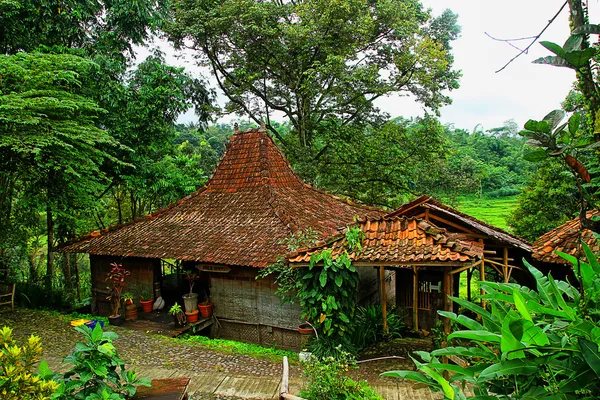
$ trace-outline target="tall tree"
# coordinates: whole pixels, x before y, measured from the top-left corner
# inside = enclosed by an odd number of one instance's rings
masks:
[[[28,191],[30,202],[36,202],[47,215],[48,255],[46,281],[49,286],[53,275],[52,253],[55,219],[54,212],[65,212],[72,205],[89,203],[92,195],[104,176],[99,167],[107,160],[123,164],[111,155],[120,144],[96,125],[97,116],[105,112],[95,102],[81,94],[83,86],[88,83],[91,73],[97,66],[88,60],[72,55],[53,55],[37,53],[31,54],[22,53],[12,56],[0,55],[0,153],[0,174],[14,178],[1,180],[8,184],[0,188],[3,195],[11,204],[14,200],[14,179]],[[2,213],[10,213],[10,208],[2,208]],[[10,221],[10,215],[1,217],[5,221]]]
[[[433,111],[450,102],[447,91],[458,87],[459,72],[453,70],[451,42],[459,33],[455,15],[448,10],[436,19],[416,0],[323,0],[283,1],[225,0],[217,2],[210,0],[174,0],[174,22],[167,27],[171,40],[179,47],[188,47],[196,50],[201,61],[211,67],[220,87],[229,99],[228,110],[247,115],[258,123],[263,118],[271,132],[290,150],[286,140],[271,123],[273,113],[281,113],[290,121],[302,152],[320,150],[312,147],[324,121],[341,121],[342,125],[373,120],[380,114],[373,100],[392,94],[410,94]]]

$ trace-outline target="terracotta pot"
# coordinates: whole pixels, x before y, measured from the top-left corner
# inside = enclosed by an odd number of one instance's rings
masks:
[[[300,334],[307,335],[312,335],[314,332],[313,327],[306,323],[303,323],[298,326],[298,331]]]
[[[138,312],[137,307],[135,304],[131,303],[125,305],[125,320],[136,320],[138,317]]]
[[[115,316],[110,316],[108,317],[110,325],[119,326],[122,324],[123,320],[122,316],[121,315],[117,315]]]
[[[188,321],[189,323],[193,323],[198,321],[199,310],[194,310],[194,311],[185,313]]]
[[[198,294],[193,292],[190,296],[189,292],[188,294],[182,296],[184,300],[184,305],[186,313],[187,312],[191,312],[196,310],[198,302]]]
[[[151,299],[147,301],[140,301],[140,303],[144,312],[149,313],[153,311],[153,303],[154,301],[155,300]]]
[[[205,318],[210,318],[212,315],[213,304],[211,303],[203,303],[198,305],[198,308],[202,317]]]

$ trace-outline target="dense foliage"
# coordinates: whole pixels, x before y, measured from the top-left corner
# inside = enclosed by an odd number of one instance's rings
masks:
[[[40,361],[42,350],[39,337],[32,335],[22,347],[12,338],[12,329],[8,327],[3,327],[0,331],[0,398],[7,400],[49,400],[51,396],[58,387],[58,384],[54,381],[41,378],[33,372],[35,364]]]
[[[117,350],[111,342],[119,336],[113,332],[104,332],[98,323],[93,330],[85,325],[74,328],[85,337],[85,343],[77,343],[72,353],[64,359],[64,363],[73,364],[73,368],[64,374],[53,374],[44,363],[40,368],[40,374],[46,378],[51,377],[60,384],[52,398],[60,400],[80,399],[91,400],[118,400],[130,398],[136,393],[136,386],[150,386],[149,380],[144,378],[137,378],[135,370],[126,371],[124,362],[119,356]]]
[[[596,399],[600,394],[599,378],[600,374],[600,322],[597,311],[600,300],[600,263],[588,246],[583,244],[587,263],[565,253],[558,253],[571,263],[577,275],[581,276],[581,289],[567,282],[553,280],[550,273],[547,277],[526,262],[528,269],[536,279],[536,291],[516,284],[487,282],[481,286],[486,293],[483,298],[489,302],[489,309],[461,299],[452,299],[461,306],[477,314],[480,320],[448,312],[438,312],[467,329],[454,332],[447,337],[457,344],[430,353],[422,352],[418,354],[423,361],[415,361],[418,371],[392,371],[384,375],[409,379],[424,383],[443,392],[447,399],[487,398],[518,399]],[[439,357],[456,356],[465,359],[469,365],[464,367],[442,362]],[[475,397],[467,397],[460,387],[465,381],[472,385]],[[442,376],[445,370],[455,374],[448,380]]]
[[[334,356],[323,358],[314,358],[308,362],[305,368],[304,373],[306,379],[305,384],[300,393],[301,397],[310,400],[382,400],[382,397],[369,387],[366,381],[357,382],[346,376],[349,369],[356,368],[356,364],[351,355],[338,347],[335,352]]]

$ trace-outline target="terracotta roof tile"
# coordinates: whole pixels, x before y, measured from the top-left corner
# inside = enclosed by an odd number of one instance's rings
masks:
[[[565,264],[570,264],[554,252],[559,251],[572,255],[576,255],[578,248],[579,233],[581,226],[580,219],[576,218],[567,222],[551,231],[543,235],[533,243],[533,258],[543,262]],[[600,253],[600,247],[592,231],[588,229],[584,229],[581,236],[583,241],[588,244],[594,253]],[[587,212],[587,217],[590,219],[595,216],[600,216],[600,211],[595,210]]]
[[[288,249],[279,242],[295,231],[311,228],[325,237],[337,233],[339,228],[352,223],[356,216],[373,216],[385,214],[383,210],[354,203],[316,189],[303,183],[293,171],[283,155],[269,136],[261,129],[235,132],[221,161],[207,185],[196,192],[161,210],[125,225],[112,227],[99,232],[95,232],[76,242],[67,244],[58,250],[64,252],[84,252],[97,255],[130,256],[153,258],[172,258],[202,262],[244,266],[263,267],[274,261]]]
[[[479,243],[468,240],[462,235],[448,232],[425,220],[400,216],[394,217],[377,217],[363,218],[355,224],[366,234],[362,245],[364,250],[358,255],[351,253],[351,259],[356,262],[367,262],[392,264],[396,263],[401,264],[439,262],[448,261],[469,262],[482,257],[483,247]],[[341,254],[347,243],[344,234],[338,234],[327,241],[309,249],[302,249],[287,256],[290,263],[308,263],[312,255],[326,249],[331,249],[334,256]]]
[[[469,215],[463,213],[436,200],[429,196],[425,195],[401,206],[396,210],[389,214],[390,217],[397,216],[412,216],[417,215],[417,208],[419,212],[423,209],[429,209],[443,214],[447,217],[457,220],[466,227],[482,233],[500,242],[514,246],[526,251],[531,252],[531,245],[526,241],[499,228],[479,220]]]

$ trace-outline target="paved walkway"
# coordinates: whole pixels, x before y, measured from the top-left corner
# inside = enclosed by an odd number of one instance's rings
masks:
[[[262,377],[247,375],[234,375],[220,372],[200,371],[193,371],[182,369],[159,368],[150,366],[136,366],[137,376],[152,379],[186,377],[191,379],[189,388],[190,400],[202,399],[204,395],[212,394],[220,397],[225,396],[234,396],[246,399],[278,399],[280,388],[280,378],[266,376]],[[370,385],[387,400],[434,400],[443,399],[443,395],[433,392],[426,388],[414,390],[410,384],[383,382]],[[51,370],[58,372],[64,372],[70,367],[56,358],[49,358],[47,361]],[[302,384],[301,380],[292,377],[290,384],[290,393],[298,395]]]

